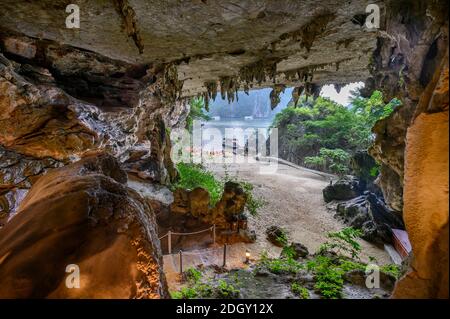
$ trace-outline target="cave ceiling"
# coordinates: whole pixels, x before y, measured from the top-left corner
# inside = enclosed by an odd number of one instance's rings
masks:
[[[74,96],[87,95],[92,89],[92,96],[104,91],[103,100],[109,100],[111,106],[136,104],[138,92],[150,81],[152,72],[165,65],[174,65],[178,79],[183,85],[177,97],[185,97],[203,94],[209,86],[219,91],[229,91],[278,85],[296,86],[309,81],[317,89],[326,84],[342,85],[347,83],[366,80],[369,76],[370,59],[376,47],[378,33],[367,29],[364,23],[367,1],[355,0],[338,2],[329,0],[311,1],[285,0],[281,1],[259,0],[244,1],[212,0],[195,1],[155,0],[76,1],[80,8],[80,29],[69,29],[65,27],[67,1],[47,1],[3,0],[0,15],[0,26],[1,48],[4,53],[20,61],[43,66],[49,70],[63,88]],[[382,10],[382,2],[370,1],[378,4]],[[85,83],[84,87],[77,87],[80,82]]]

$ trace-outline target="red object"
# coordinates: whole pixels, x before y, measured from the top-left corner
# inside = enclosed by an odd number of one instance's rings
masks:
[[[397,229],[392,229],[394,246],[396,250],[400,255],[404,260],[410,253],[412,249],[407,232],[403,230]]]

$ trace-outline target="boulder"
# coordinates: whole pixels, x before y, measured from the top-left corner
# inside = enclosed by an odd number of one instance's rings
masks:
[[[267,240],[276,246],[281,247],[285,246],[287,243],[286,233],[285,230],[278,226],[271,226],[267,228],[266,232]]]
[[[329,202],[333,200],[347,200],[356,197],[361,194],[361,189],[359,181],[356,177],[349,175],[342,177],[337,181],[333,184],[326,186],[323,190],[323,195],[325,202]]]
[[[214,207],[210,207],[210,198],[209,194],[206,190],[199,187],[192,190],[178,189],[174,190],[174,200],[170,207],[171,212],[178,214],[186,214],[192,217],[198,218],[202,221],[209,224],[215,224],[218,228],[229,229],[230,223],[243,218],[243,214],[247,198],[245,192],[240,184],[233,182],[226,182],[224,186],[224,191],[221,198]]]
[[[291,256],[295,259],[304,258],[309,255],[309,251],[308,251],[307,247],[300,243],[294,242],[296,243],[292,243],[288,246],[286,246],[287,249],[293,253],[293,256]],[[281,253],[281,257],[285,257],[286,256],[286,252],[284,249]]]
[[[242,187],[239,183],[231,182],[230,181],[225,183],[224,187],[224,191],[221,198],[214,208],[211,209],[209,216],[216,225],[219,225],[219,227],[228,228],[229,223],[237,220],[242,218],[240,217],[244,211],[247,197]]]
[[[404,225],[400,215],[396,212],[389,209],[382,199],[374,194],[366,191],[364,194],[345,202],[339,203],[337,206],[337,217],[342,218],[347,225],[362,230],[363,234],[362,238],[375,243],[392,243],[392,235],[391,228],[404,229]]]
[[[134,191],[126,187],[126,174],[112,156],[105,154],[91,154],[75,163],[49,172],[36,182],[20,205],[18,212],[0,231],[0,277],[2,281],[0,288],[0,298],[165,298],[169,296],[162,266],[161,250],[155,228],[155,218],[146,201]],[[77,283],[76,277],[77,269],[79,270],[79,288],[70,288],[66,282]]]
[[[354,175],[357,177],[360,182],[360,189],[366,189],[381,196],[381,190],[378,185],[374,183],[378,175],[378,167],[376,161],[365,150],[363,151],[358,151],[351,157],[350,161],[350,165]]]
[[[351,270],[347,272],[343,275],[344,280],[347,282],[357,286],[366,287],[366,283],[367,275],[365,271],[356,269],[355,270]],[[395,277],[389,274],[380,271],[379,276],[380,282],[378,287],[386,291],[391,292],[393,289],[396,281]]]

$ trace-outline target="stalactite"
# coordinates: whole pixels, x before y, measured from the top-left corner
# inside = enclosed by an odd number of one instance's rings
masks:
[[[297,107],[298,101],[303,91],[304,87],[302,86],[297,86],[299,87],[295,87],[292,92],[292,97],[294,102],[294,106]]]
[[[215,100],[217,95],[217,82],[213,81],[212,82],[208,82],[204,84],[207,90],[207,94],[209,98]]]
[[[284,92],[285,88],[285,85],[279,84],[278,85],[274,85],[272,90],[270,94],[271,108],[272,110],[279,104],[280,100],[280,94]]]
[[[275,81],[276,75],[276,66],[280,59],[262,59],[255,63],[246,66],[242,68],[239,72],[239,80],[248,84],[252,84],[255,80],[259,85],[268,79]]]
[[[208,92],[204,92],[203,96],[204,100],[204,106],[206,111],[208,112],[209,110],[209,96]]]

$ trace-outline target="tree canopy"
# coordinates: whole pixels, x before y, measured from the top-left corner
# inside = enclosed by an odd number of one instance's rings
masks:
[[[400,100],[394,99],[388,103],[384,103],[381,92],[375,90],[369,98],[361,97],[357,92],[353,92],[350,106],[346,107],[323,97],[315,99],[302,97],[296,108],[293,103],[276,115],[272,127],[278,127],[279,147],[281,157],[300,164],[340,174],[346,172],[349,158],[351,154],[359,150],[367,149],[373,141],[372,126],[379,120],[387,116],[400,104]]]

